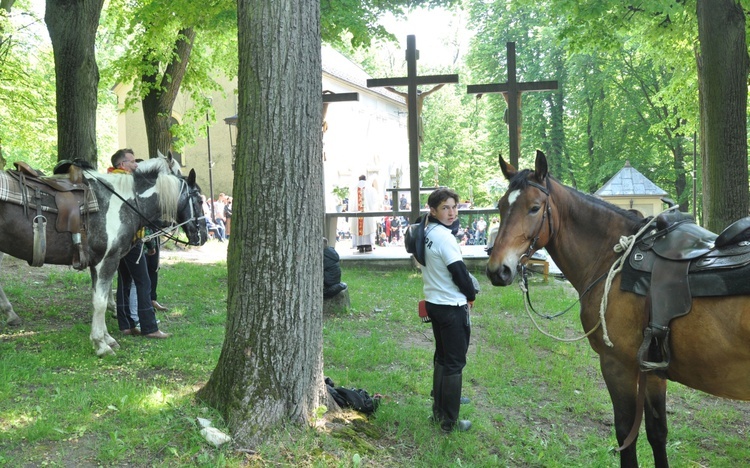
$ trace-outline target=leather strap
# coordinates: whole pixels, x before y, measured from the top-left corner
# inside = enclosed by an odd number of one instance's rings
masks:
[[[35,202],[37,209],[37,214],[32,221],[33,231],[33,250],[31,266],[38,267],[43,266],[46,253],[46,227],[47,221],[42,212],[41,192],[38,186],[35,191]]]
[[[640,429],[640,425],[642,421],[645,403],[645,391],[647,374],[639,370],[638,391],[637,398],[635,419],[630,432],[621,446],[616,449],[617,452],[621,452],[630,446],[636,439]]]

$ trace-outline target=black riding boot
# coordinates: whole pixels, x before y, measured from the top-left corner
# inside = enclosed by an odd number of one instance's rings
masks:
[[[437,423],[443,421],[443,416],[441,407],[442,401],[442,389],[443,371],[444,369],[442,365],[435,363],[434,364],[433,382],[432,395],[433,399],[432,414],[432,421]]]
[[[441,396],[441,407],[443,417],[441,425],[442,430],[446,432],[450,432],[454,430],[463,431],[469,430],[471,426],[471,422],[467,420],[458,420],[460,407],[460,403],[462,384],[462,374],[456,374],[442,377]]]

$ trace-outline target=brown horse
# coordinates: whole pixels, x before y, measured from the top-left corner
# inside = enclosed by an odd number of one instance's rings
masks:
[[[518,268],[536,250],[544,247],[565,276],[579,293],[581,308],[580,316],[584,331],[593,331],[587,338],[600,359],[600,366],[613,406],[617,441],[622,446],[640,416],[636,414],[638,386],[640,373],[637,352],[644,338],[645,297],[620,290],[620,275],[615,276],[608,294],[604,320],[611,345],[605,342],[604,330],[600,323],[600,308],[606,281],[601,281],[621,254],[613,249],[622,236],[633,236],[644,224],[644,219],[562,184],[549,175],[546,157],[538,151],[534,170],[518,171],[500,158],[502,172],[510,182],[509,189],[499,201],[501,223],[487,266],[487,275],[494,286],[507,286],[513,282]],[[726,296],[693,298],[690,313],[671,322],[671,361],[667,373],[669,379],[717,396],[743,400],[750,400],[750,296]],[[647,437],[652,449],[656,468],[668,466],[667,451],[666,380],[646,372],[644,413]],[[638,467],[636,444],[632,443],[620,451],[621,467]]]

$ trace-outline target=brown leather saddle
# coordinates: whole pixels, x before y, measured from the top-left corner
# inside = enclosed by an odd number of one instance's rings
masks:
[[[693,297],[740,295],[750,294],[750,217],[742,219],[727,227],[719,236],[695,224],[692,216],[676,211],[662,213],[657,217],[655,229],[646,233],[638,240],[624,266],[622,273],[621,289],[647,297],[647,311],[649,322],[644,332],[644,341],[638,353],[639,362],[642,371],[656,371],[666,376],[670,358],[669,351],[669,323],[675,318],[681,317],[690,311]]]
[[[32,222],[35,238],[32,266],[39,266],[43,265],[46,248],[46,219],[43,212],[52,212],[57,214],[55,229],[60,233],[70,233],[75,247],[72,266],[77,269],[85,269],[89,263],[86,253],[86,218],[89,213],[96,210],[96,203],[83,174],[83,168],[72,164],[66,167],[67,172],[56,176],[47,177],[23,162],[15,162],[16,170],[9,170],[5,172],[19,183],[20,204],[24,207],[24,214],[29,218],[29,212],[32,208],[35,212]]]

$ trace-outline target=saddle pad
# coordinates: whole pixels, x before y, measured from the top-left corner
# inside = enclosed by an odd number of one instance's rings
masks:
[[[5,171],[0,171],[0,201],[7,202],[23,206],[24,199],[20,184],[17,180],[8,175]],[[49,197],[42,197],[42,210],[48,212],[57,213],[57,209],[54,203],[54,194],[52,188],[45,192]],[[86,190],[87,198],[86,203],[88,212],[96,212],[99,210],[97,198],[92,190]],[[36,208],[34,201],[34,192],[27,190],[26,198],[28,202],[29,207]]]

